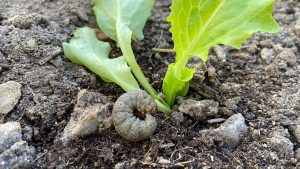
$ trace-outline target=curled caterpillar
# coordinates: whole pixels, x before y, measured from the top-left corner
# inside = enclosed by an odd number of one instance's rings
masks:
[[[121,95],[115,103],[113,109],[112,116],[114,125],[116,130],[121,136],[130,141],[139,141],[144,140],[150,137],[154,132],[157,126],[156,119],[151,114],[155,114],[157,109],[156,104],[152,98],[145,91],[141,90],[137,90]]]

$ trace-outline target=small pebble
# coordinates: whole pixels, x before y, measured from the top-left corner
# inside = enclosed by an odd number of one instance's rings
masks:
[[[260,55],[264,63],[269,64],[274,57],[274,51],[271,49],[267,48],[263,48],[261,51]]]
[[[244,137],[246,136],[247,132],[247,125],[245,124],[245,120],[243,116],[239,113],[240,114],[235,114],[233,115],[229,118],[218,128],[214,130],[221,138],[222,141],[223,139],[223,146],[231,149],[235,148],[243,138]]]
[[[297,64],[297,58],[294,52],[292,51],[294,50],[288,49],[284,49],[284,51],[283,51],[279,54],[277,55],[276,59],[279,59],[285,62],[286,64],[291,65],[292,65],[292,66]]]
[[[209,117],[213,117],[217,115],[218,113],[218,111],[219,103],[212,100],[204,100],[198,101],[190,99],[188,99],[181,102],[183,103],[179,106],[178,110],[183,113],[190,115],[193,119],[200,121],[206,120]]]
[[[37,47],[37,45],[35,39],[32,39],[32,38],[28,40],[26,44],[26,48],[30,51],[34,51]]]
[[[6,114],[10,112],[15,106],[18,102],[21,96],[21,84],[18,83],[13,81],[8,81],[8,82],[1,84],[0,85],[0,114]]]

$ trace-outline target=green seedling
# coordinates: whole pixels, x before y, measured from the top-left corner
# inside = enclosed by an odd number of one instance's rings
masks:
[[[189,82],[193,77],[195,69],[187,68],[186,65],[192,56],[199,56],[204,62],[208,59],[208,53],[210,48],[218,44],[224,44],[236,48],[240,48],[243,42],[254,33],[260,31],[274,33],[280,30],[279,26],[273,18],[273,6],[274,0],[172,0],[171,13],[168,19],[171,24],[171,32],[173,36],[174,46],[174,50],[176,53],[176,63],[170,64],[163,83],[163,92],[165,96],[165,100],[160,97],[147,80],[136,61],[131,45],[132,40],[142,40],[144,37],[142,31],[148,17],[149,17],[155,0],[94,0],[94,11],[98,25],[103,32],[117,43],[124,55],[114,59],[109,59],[110,45],[106,42],[102,42],[97,39],[94,31],[89,28],[79,28],[75,31],[73,39],[68,43],[63,44],[65,54],[72,62],[85,66],[98,75],[104,80],[108,82],[113,82],[117,84],[127,92],[140,89],[139,84],[150,94],[155,101],[159,110],[169,115],[171,114],[171,109],[177,96],[185,96],[189,89]]]
[[[176,53],[176,63],[169,65],[168,70],[163,83],[163,90],[167,103],[172,106],[177,96],[185,96],[189,87],[189,82],[193,77],[195,70],[185,67],[191,57],[196,56],[200,57],[203,62],[207,61],[210,48],[218,44],[224,44],[236,48],[240,48],[243,42],[254,33],[259,31],[266,32],[275,33],[280,30],[279,26],[272,16],[273,12],[273,6],[274,0],[172,0],[171,13],[167,20],[171,23],[171,31],[174,43],[174,50]]]

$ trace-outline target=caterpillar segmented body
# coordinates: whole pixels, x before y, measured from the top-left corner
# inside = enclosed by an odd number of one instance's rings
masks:
[[[113,109],[112,118],[113,116],[113,122],[116,130],[121,136],[130,141],[139,141],[144,140],[150,137],[154,132],[157,126],[156,119],[151,115],[155,113],[157,109],[156,104],[152,98],[145,91],[141,90],[137,90],[121,95],[115,103]]]

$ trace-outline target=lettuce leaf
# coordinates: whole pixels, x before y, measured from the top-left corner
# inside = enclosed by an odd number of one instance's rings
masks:
[[[147,19],[150,15],[154,2],[154,0],[94,0],[94,8],[93,8],[96,18],[98,24],[101,30],[109,37],[117,42],[119,41],[120,37],[118,39],[117,29],[121,27],[118,26],[127,27],[133,34],[133,38],[141,41],[144,37],[143,33],[143,29]]]
[[[94,30],[90,28],[86,27],[84,28],[79,28],[74,32],[74,36],[69,43],[63,43],[63,47],[65,55],[69,59],[74,63],[85,66],[98,75],[106,82],[114,82],[121,86],[125,91],[138,90],[139,86],[137,82],[131,72],[131,70],[128,66],[123,56],[117,57],[119,58],[109,59],[109,53],[111,49],[109,43],[100,41],[97,38]]]
[[[167,20],[171,23],[171,31],[174,43],[174,50],[176,53],[176,63],[169,66],[165,80],[164,78],[163,90],[169,104],[173,105],[175,98],[182,89],[186,90],[183,86],[187,86],[193,75],[193,69],[188,69],[185,67],[189,60],[193,56],[198,56],[205,62],[208,58],[208,53],[210,48],[218,44],[224,44],[236,48],[240,48],[243,42],[254,33],[260,31],[264,32],[275,33],[281,29],[273,17],[273,6],[274,0],[172,0],[171,13]],[[171,86],[175,83],[176,80],[182,84],[175,87]]]

